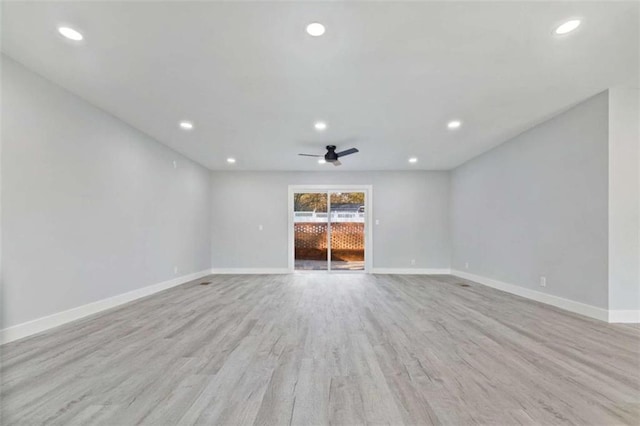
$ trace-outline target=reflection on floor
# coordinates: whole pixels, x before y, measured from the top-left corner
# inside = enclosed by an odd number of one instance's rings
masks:
[[[327,261],[315,260],[295,260],[295,270],[327,270],[328,268]],[[356,270],[364,271],[364,261],[332,261],[331,266],[332,270]]]

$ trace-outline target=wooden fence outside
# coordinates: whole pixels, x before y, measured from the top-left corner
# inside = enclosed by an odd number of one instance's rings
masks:
[[[347,222],[341,223],[332,223],[331,228],[332,232],[331,237],[331,243],[332,249],[359,250],[364,250],[364,223]],[[327,249],[327,223],[299,222],[294,224],[295,238],[295,245],[296,249]]]

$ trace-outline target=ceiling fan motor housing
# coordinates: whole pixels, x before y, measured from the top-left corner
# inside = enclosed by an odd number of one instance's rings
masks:
[[[338,160],[338,156],[335,151],[336,147],[337,146],[331,145],[327,145],[326,148],[328,152],[325,155],[325,160],[329,162],[337,161]]]

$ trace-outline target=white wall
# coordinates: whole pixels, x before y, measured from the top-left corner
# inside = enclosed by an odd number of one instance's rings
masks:
[[[374,269],[456,269],[603,308],[622,310],[639,309],[640,189],[637,91],[610,91],[596,96],[450,172],[345,172],[329,169],[324,172],[211,172],[3,56],[2,61],[2,194],[2,316],[1,329],[202,270],[214,269],[287,269],[288,232],[287,191],[289,185],[348,184],[373,186],[373,215],[381,225],[373,225]],[[541,275],[547,276],[547,288],[538,286]]]
[[[640,90],[631,88],[614,88],[609,90],[609,258],[609,307],[613,310],[640,310],[640,134],[640,111],[639,104]]]
[[[208,170],[196,164],[111,116],[3,56],[2,63],[2,181],[3,327],[8,327],[210,267],[210,179]],[[174,170],[173,161],[177,161],[178,168]],[[174,275],[174,265],[180,269]]]
[[[484,277],[606,309],[608,302],[608,94],[602,93],[547,121],[455,169],[452,174],[452,268]],[[547,276],[547,287],[539,286],[541,276]]]
[[[348,172],[330,171],[316,173],[288,172],[212,172],[212,264],[214,269],[241,268],[288,268],[288,218],[287,205],[288,185],[337,184],[373,185],[373,217],[381,222],[373,227],[373,268],[449,268],[450,255],[449,214],[449,172]],[[263,231],[258,231],[258,225],[263,225]],[[413,267],[410,259],[417,259]]]

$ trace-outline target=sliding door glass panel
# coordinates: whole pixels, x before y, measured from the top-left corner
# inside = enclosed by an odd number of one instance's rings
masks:
[[[331,231],[330,246],[331,270],[365,270],[365,214],[364,210],[365,202],[365,192],[331,192],[330,197],[330,227]]]
[[[294,258],[295,270],[328,270],[329,266],[328,257],[329,248],[328,243],[328,195],[325,191],[321,193],[294,193]]]

